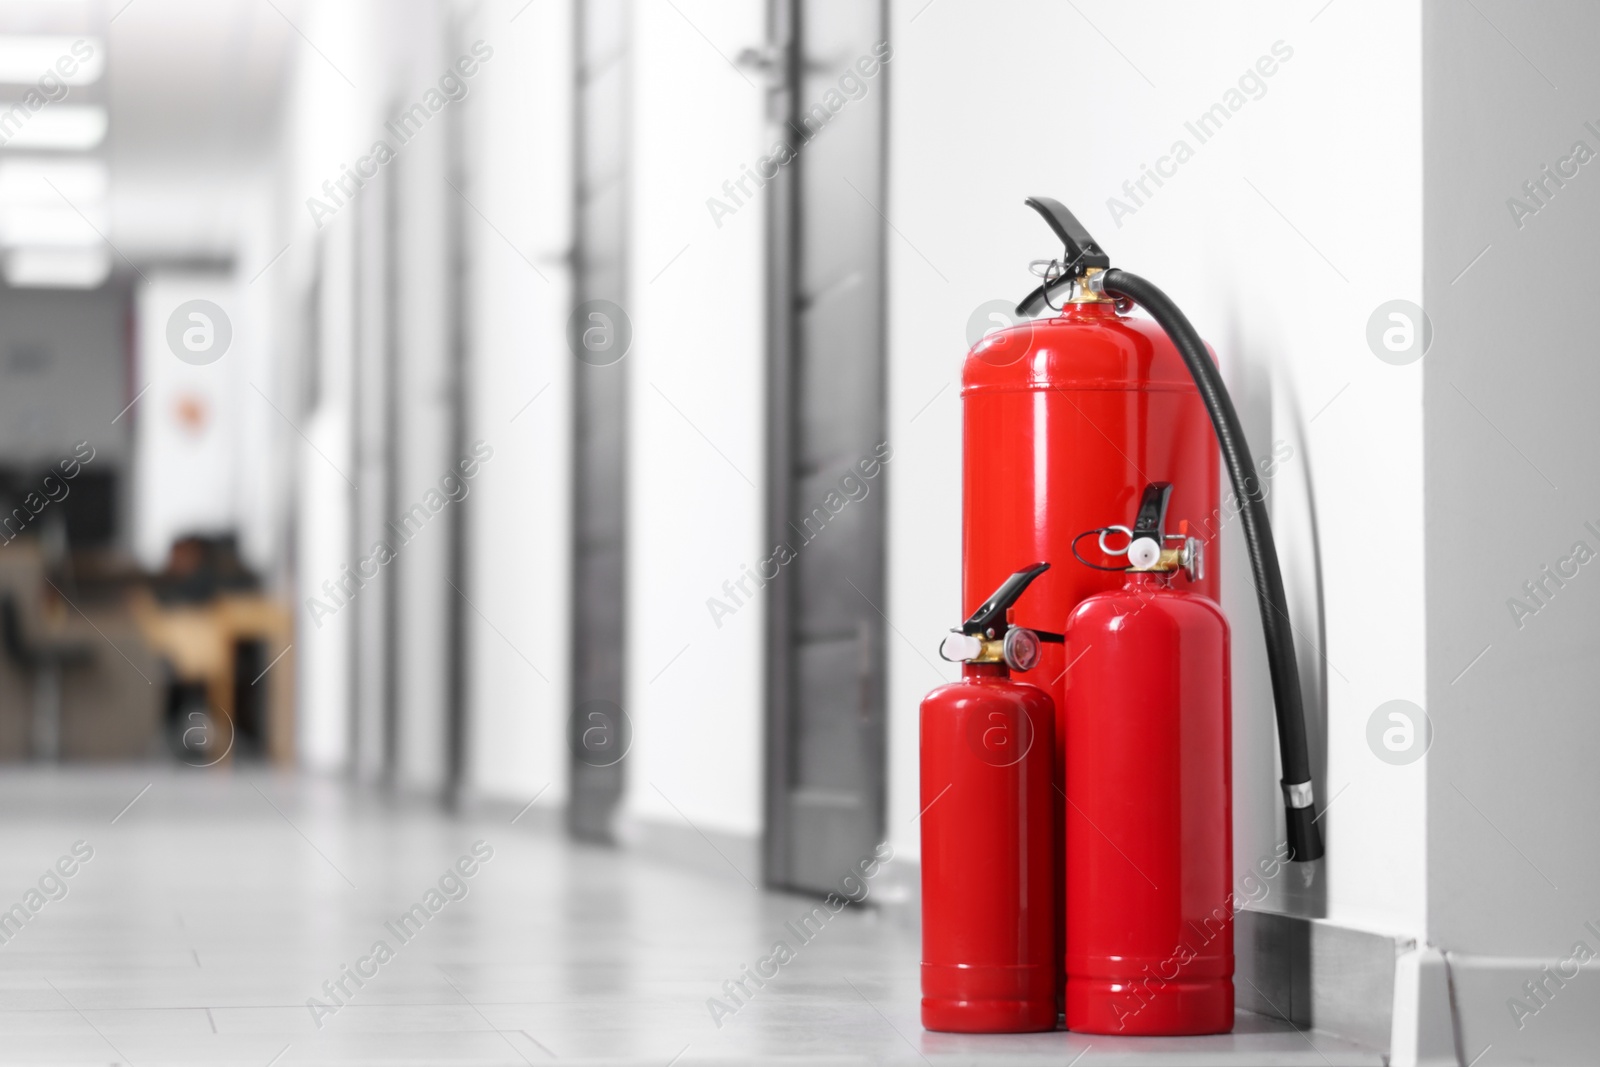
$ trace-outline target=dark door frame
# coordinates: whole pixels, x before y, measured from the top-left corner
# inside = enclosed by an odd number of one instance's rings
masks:
[[[801,345],[798,310],[803,269],[801,255],[805,208],[799,181],[806,165],[805,150],[791,138],[801,127],[806,0],[769,0],[767,59],[771,114],[797,153],[766,186],[767,295],[767,424],[765,545],[788,544],[796,534],[796,458],[801,445],[796,408],[799,391],[796,384]],[[792,564],[767,585],[764,655],[765,739],[763,878],[767,886],[816,891],[819,884],[847,873],[797,870],[793,798],[797,779],[795,734],[800,712],[796,705],[796,619],[798,599]],[[869,731],[868,765],[876,767],[875,781],[867,785],[864,802],[875,840],[882,840],[887,816],[887,742],[884,620],[879,612],[888,574],[882,539],[870,588],[857,590],[872,601],[861,624],[864,665],[861,682],[864,711],[877,717],[875,732]],[[875,371],[880,377],[879,427],[886,427],[886,226],[877,225],[879,280]],[[887,186],[888,70],[883,69],[875,86],[882,112],[878,188],[866,190],[879,196]],[[881,34],[888,36],[888,3],[877,0]]]

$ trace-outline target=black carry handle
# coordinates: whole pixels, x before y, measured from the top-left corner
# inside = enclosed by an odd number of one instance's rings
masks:
[[[1049,569],[1050,563],[1039,562],[1026,569],[1014,573],[1006,579],[995,593],[968,618],[961,628],[964,634],[988,636],[987,631],[994,628],[996,636],[1006,628],[1006,614],[1035,578]]]
[[[1047,197],[1028,197],[1025,203],[1039,213],[1064,245],[1063,266],[1074,276],[1090,268],[1106,269],[1110,266],[1109,256],[1103,251],[1081,222],[1060,201]]]
[[[1049,197],[1029,197],[1024,202],[1039,214],[1063,243],[1062,274],[1056,278],[1049,278],[1020,302],[1016,310],[1019,315],[1032,317],[1046,306],[1050,292],[1059,287],[1072,284],[1083,271],[1092,268],[1107,269],[1110,265],[1109,256],[1100,247],[1081,222],[1061,202]]]

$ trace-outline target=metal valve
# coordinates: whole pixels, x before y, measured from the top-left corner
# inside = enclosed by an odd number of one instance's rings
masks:
[[[1197,538],[1180,536],[1183,544],[1180,549],[1179,562],[1187,578],[1192,582],[1202,581],[1205,576],[1205,544]]]
[[[1181,569],[1190,581],[1197,582],[1204,578],[1204,542],[1187,534],[1187,523],[1180,523],[1180,533],[1166,533],[1164,527],[1172,488],[1169,483],[1157,482],[1147,486],[1142,497],[1138,515],[1133,526],[1113,525],[1082,532],[1073,542],[1073,552],[1078,561],[1097,570],[1147,572],[1169,572]],[[1127,567],[1110,567],[1092,563],[1078,554],[1077,542],[1096,534],[1099,550],[1107,556],[1126,556]],[[1126,546],[1114,547],[1107,543],[1107,537],[1118,533],[1128,539]]]

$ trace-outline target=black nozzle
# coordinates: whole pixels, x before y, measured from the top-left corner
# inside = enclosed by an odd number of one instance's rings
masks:
[[[1286,823],[1290,862],[1308,862],[1320,859],[1324,856],[1323,841],[1316,821],[1317,815],[1312,806],[1300,807],[1286,806]]]
[[[1040,562],[1012,574],[963,624],[961,632],[971,635],[996,636],[1006,628],[1006,614],[1035,578],[1049,569],[1050,563]],[[987,633],[992,629],[994,634]]]
[[[1101,248],[1083,224],[1060,201],[1047,197],[1029,197],[1024,202],[1041,215],[1063,244],[1062,272],[1059,277],[1049,278],[1020,302],[1017,307],[1018,315],[1033,316],[1047,304],[1050,291],[1059,286],[1070,284],[1084,271],[1093,268],[1106,269],[1110,267],[1109,257]]]

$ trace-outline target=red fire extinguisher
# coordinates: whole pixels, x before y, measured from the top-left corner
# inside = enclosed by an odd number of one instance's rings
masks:
[[[1204,579],[1204,546],[1185,532],[1166,533],[1171,485],[1156,482],[1146,488],[1134,525],[1084,530],[1077,540],[1098,534],[1104,553],[1126,557],[1126,566],[1106,566],[1077,557],[1090,568],[1124,578],[1123,587],[1081,601],[1067,621],[1064,646],[1073,666],[1060,719],[1065,730],[1066,1025],[1077,1032],[1133,1035],[1196,1035],[1231,1031],[1234,1017],[1229,629],[1218,605],[1195,589]]]
[[[1042,562],[1010,576],[940,647],[944,658],[963,663],[963,680],[935,689],[922,701],[920,726],[923,949],[922,1022],[929,1030],[980,1033],[1054,1030],[1058,1018],[1055,855],[1058,836],[1053,803],[1055,707],[1045,690],[1011,679],[1010,673],[1036,667],[1042,643],[1060,643],[1061,636],[1012,626],[1009,613],[1019,597],[1050,565]]]
[[[1263,491],[1242,429],[1208,348],[1179,308],[1153,283],[1111,265],[1109,257],[1063,204],[1043,197],[1027,200],[1063,243],[1063,254],[1042,267],[1043,281],[1016,309],[1024,321],[983,338],[968,355],[963,370],[964,451],[963,604],[974,605],[1021,559],[1065,560],[1081,532],[1134,507],[1142,486],[1158,481],[1175,487],[1162,496],[1162,522],[1185,529],[1200,549],[1215,546],[1225,514],[1218,501],[1218,446],[1236,498],[1237,521],[1245,541],[1264,632],[1276,714],[1289,859],[1300,862],[1317,860],[1324,854],[1315,814],[1307,739],[1289,614]],[[1067,707],[1077,651],[1047,642],[1038,661],[1041,685],[1056,699],[1056,825],[1066,818],[1073,741],[1060,717]],[[1088,597],[1117,591],[1127,579],[1091,569],[1061,567],[1040,579],[1029,609],[1045,620],[1067,619]],[[1099,783],[1116,796],[1135,796],[1148,782],[1130,767]],[[1219,598],[1215,566],[1208,575],[1196,569],[1182,592],[1213,603]],[[1065,938],[1073,903],[1063,900],[1056,936]],[[1091,714],[1115,717],[1117,706],[1096,706]],[[1030,319],[1047,306],[1060,313],[1052,319]],[[1128,316],[1136,304],[1153,322]],[[1154,920],[1148,934],[1159,939],[1165,929]],[[1056,847],[1055,864],[1064,863],[1067,850]],[[1064,942],[1058,942],[1058,967],[1065,963]],[[1224,837],[1221,868],[1228,864]],[[1097,751],[1080,753],[1092,763]]]

